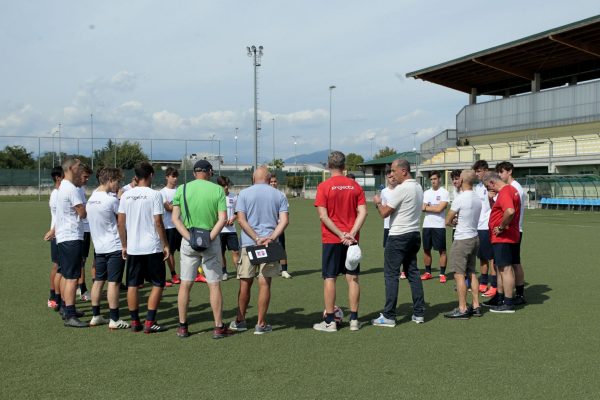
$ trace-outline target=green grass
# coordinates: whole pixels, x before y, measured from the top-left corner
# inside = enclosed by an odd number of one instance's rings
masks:
[[[320,319],[323,307],[320,267],[320,232],[316,212],[309,201],[291,199],[291,221],[286,235],[292,280],[275,279],[268,321],[276,328],[272,334],[257,337],[250,331],[217,342],[211,338],[211,315],[206,287],[198,283],[192,290],[189,327],[196,334],[184,341],[175,337],[177,288],[167,288],[157,318],[172,330],[158,335],[133,334],[127,331],[109,332],[106,327],[79,330],[64,328],[58,314],[46,308],[49,265],[49,245],[41,240],[49,224],[47,203],[0,203],[0,240],[4,250],[0,269],[2,288],[0,360],[2,364],[0,398],[188,398],[411,398],[444,399],[479,397],[488,399],[533,398],[596,398],[600,392],[598,354],[600,348],[598,308],[600,296],[595,284],[598,273],[597,249],[599,241],[600,214],[544,210],[526,211],[523,259],[528,285],[525,293],[530,304],[513,315],[485,314],[483,318],[466,321],[446,321],[441,314],[457,304],[452,279],[444,286],[433,280],[424,283],[427,305],[426,324],[410,324],[410,292],[406,281],[400,282],[399,325],[393,329],[365,326],[358,332],[350,332],[347,327],[332,335],[311,330],[312,324]],[[382,221],[372,211],[362,232],[361,321],[378,316],[384,301],[382,234]],[[235,316],[237,281],[224,282],[224,315],[227,322]],[[339,280],[337,304],[347,307],[345,281]],[[254,287],[248,323],[256,322],[256,291]],[[90,314],[89,303],[79,303],[78,308]],[[122,300],[122,315],[128,316]]]

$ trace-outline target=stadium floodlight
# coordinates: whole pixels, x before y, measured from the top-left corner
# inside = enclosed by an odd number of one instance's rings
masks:
[[[329,156],[329,155],[332,151],[332,95],[333,89],[337,89],[335,85],[330,85],[332,86],[329,86],[330,99],[329,110],[329,117],[330,115],[329,122],[329,153],[327,157]]]
[[[259,131],[258,122],[258,100],[257,77],[257,71],[259,66],[261,66],[261,58],[263,54],[263,47],[262,45],[257,48],[254,44],[250,47],[247,47],[248,55],[249,57],[253,57],[254,77],[254,155],[253,166],[255,171],[258,166],[258,129]]]

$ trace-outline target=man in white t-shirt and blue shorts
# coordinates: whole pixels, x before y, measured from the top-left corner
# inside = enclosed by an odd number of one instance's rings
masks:
[[[445,188],[441,187],[441,175],[439,171],[432,171],[430,174],[430,180],[432,187],[424,192],[422,210],[425,214],[423,221],[423,244],[425,271],[421,276],[421,280],[426,280],[433,279],[432,270],[431,271],[432,257],[431,252],[432,248],[439,252],[439,260],[440,272],[439,279],[440,283],[446,283],[445,271],[447,262],[446,247],[445,210],[449,201],[449,193]]]
[[[59,187],[64,175],[62,167],[58,166],[52,169],[51,173],[51,177],[54,183],[54,188],[51,193],[49,201],[49,206],[51,214],[51,223],[50,230],[45,235],[43,239],[50,242],[50,249],[52,266],[50,274],[50,294],[47,305],[56,311],[59,311],[60,303],[60,268],[58,262],[58,247],[56,241],[54,227],[55,229],[56,209],[56,201]]]
[[[232,254],[232,260],[234,267],[239,263],[240,255],[239,251],[240,247],[235,224],[236,218],[235,208],[238,196],[228,190],[232,184],[229,178],[225,176],[219,176],[216,183],[224,189],[227,211],[227,219],[225,225],[221,231],[220,236],[221,246],[221,250],[223,265],[222,269],[223,275],[222,280],[225,281],[228,279],[226,252],[228,249]]]
[[[162,198],[165,211],[163,215],[163,222],[170,251],[170,255],[167,262],[171,275],[171,281],[166,281],[165,286],[170,287],[174,284],[179,284],[182,282],[176,272],[175,265],[175,251],[180,251],[182,236],[177,230],[172,220],[173,200],[177,189],[178,177],[179,174],[177,169],[173,167],[168,167],[165,172],[166,184],[160,191]]]

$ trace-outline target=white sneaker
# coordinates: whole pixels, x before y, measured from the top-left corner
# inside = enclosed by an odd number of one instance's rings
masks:
[[[356,319],[357,320],[350,320],[350,331],[357,331],[359,330],[361,326],[360,322]]]
[[[222,280],[223,281],[227,281],[228,279],[228,275],[227,273],[223,273]]]
[[[412,315],[412,321],[418,324],[424,323],[424,317]]]
[[[91,293],[90,295],[89,291],[84,292],[86,293],[81,294],[80,300],[84,302],[90,301],[91,299]]]
[[[109,320],[104,318],[102,315],[96,315],[98,316],[93,316],[89,324],[91,326],[96,326],[103,325],[109,323]]]
[[[387,327],[392,327],[392,328],[396,326],[396,324],[395,320],[389,319],[385,317],[381,312],[380,315],[377,319],[374,319],[371,321],[372,325],[376,326]]]
[[[291,274],[288,273],[288,271],[282,271],[281,274],[282,277],[286,279],[290,279],[292,278]]]
[[[117,321],[115,321],[111,319],[109,323],[109,329],[113,330],[122,329],[128,329],[130,328],[130,324],[120,319]]]
[[[320,331],[329,332],[337,332],[337,326],[334,320],[330,323],[325,322],[327,321],[323,321],[321,322],[313,325],[313,329]]]

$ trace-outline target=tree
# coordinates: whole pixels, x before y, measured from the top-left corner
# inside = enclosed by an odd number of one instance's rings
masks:
[[[43,169],[50,169],[56,166],[60,166],[60,162],[68,158],[76,158],[80,160],[84,164],[91,166],[91,158],[83,155],[69,155],[63,152],[59,154],[55,152],[45,152],[40,158],[40,167]],[[96,165],[93,166],[96,167]]]
[[[396,154],[397,154],[397,151],[394,149],[387,146],[383,148],[379,150],[379,151],[374,157],[374,159],[377,159],[382,158]]]
[[[109,139],[106,145],[101,149],[94,151],[95,163],[95,167],[114,166],[125,169],[132,169],[138,162],[150,160],[148,157],[143,151],[139,143],[126,140],[120,143],[116,143]]]
[[[0,168],[13,169],[31,169],[35,168],[35,161],[32,156],[33,152],[28,152],[26,148],[22,146],[16,145],[18,146],[7,146],[2,150],[0,152]]]
[[[364,162],[364,158],[362,156],[355,153],[349,153],[346,157],[346,169],[349,171],[355,171],[359,169],[358,164],[360,164]]]
[[[269,163],[269,167],[276,170],[282,170],[284,166],[284,162],[280,157],[279,159],[275,159],[275,160]]]

